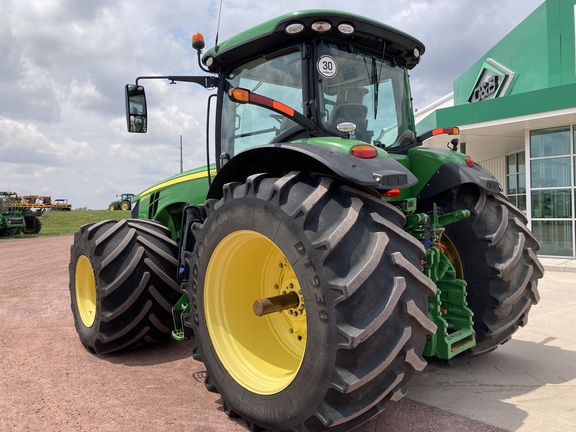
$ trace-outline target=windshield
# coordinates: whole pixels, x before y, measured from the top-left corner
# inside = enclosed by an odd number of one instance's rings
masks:
[[[407,70],[403,67],[393,65],[388,59],[384,60],[382,56],[355,48],[351,45],[343,45],[326,41],[317,41],[316,46],[316,71],[319,83],[319,105],[321,125],[330,134],[341,136],[342,132],[337,129],[337,125],[344,122],[354,123],[356,128],[351,137],[368,143],[386,147],[397,147],[406,139],[414,140],[411,111],[411,106],[408,89]]]
[[[279,101],[302,113],[302,88],[301,55],[300,51],[296,48],[291,52],[284,52],[259,58],[242,65],[227,75],[227,89],[239,87],[249,90],[254,93]],[[268,143],[274,140],[278,135],[292,127],[297,126],[295,122],[288,118],[273,112],[266,108],[251,104],[242,104],[230,101],[228,97],[224,97],[222,117],[222,151],[226,160],[239,152],[248,148]]]

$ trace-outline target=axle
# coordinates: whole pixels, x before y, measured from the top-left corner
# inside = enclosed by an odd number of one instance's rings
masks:
[[[289,293],[285,294],[257,300],[254,302],[253,307],[254,312],[257,316],[261,316],[275,312],[278,312],[286,309],[295,308],[299,305],[300,300],[298,294],[294,292]]]

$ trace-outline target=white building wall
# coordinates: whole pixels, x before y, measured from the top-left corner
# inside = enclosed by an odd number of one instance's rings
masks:
[[[493,174],[500,183],[504,191],[506,191],[506,155],[501,155],[482,161],[476,161],[486,169]]]

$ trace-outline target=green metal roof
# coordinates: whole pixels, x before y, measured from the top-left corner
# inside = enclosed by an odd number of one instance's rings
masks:
[[[421,121],[417,127],[419,132],[439,126],[464,125],[495,121],[576,107],[576,101],[575,8],[576,0],[547,0],[491,49],[454,82],[454,106],[437,110]],[[505,94],[495,94],[499,97],[473,102],[468,102],[489,59],[496,62],[514,74]]]
[[[208,58],[213,58],[213,64],[209,66],[210,70],[215,72],[219,69],[228,67],[242,61],[259,55],[273,47],[281,48],[284,44],[292,44],[296,41],[318,35],[335,36],[339,39],[347,39],[352,42],[357,42],[375,49],[382,49],[382,40],[386,41],[386,53],[397,58],[409,68],[414,67],[419,61],[420,57],[414,57],[414,48],[418,48],[421,56],[424,52],[425,48],[421,42],[409,35],[392,27],[371,19],[357,15],[333,10],[307,10],[283,15],[255,26],[223,42],[207,51],[202,58],[205,65]],[[311,24],[320,20],[332,23],[332,29],[324,33],[317,33],[310,29]],[[338,32],[336,28],[339,23],[349,23],[354,25],[355,31],[352,35],[346,36]],[[290,35],[285,32],[286,25],[296,22],[304,24],[304,29],[301,33]]]
[[[507,95],[514,95],[569,84],[576,83],[575,66],[574,1],[560,0],[547,0],[476,62],[462,75],[454,83],[454,105],[466,104],[485,60],[489,58],[494,60],[515,73],[514,81],[508,91]]]
[[[436,111],[435,121],[437,126],[464,125],[495,121],[502,119],[517,117],[571,108],[576,106],[576,83],[537,90],[499,98],[441,109]],[[426,123],[427,130],[431,129],[430,124]],[[418,132],[422,126],[418,124]]]

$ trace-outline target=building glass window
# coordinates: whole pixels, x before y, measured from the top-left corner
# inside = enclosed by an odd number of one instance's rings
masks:
[[[531,188],[530,197],[532,225],[532,231],[541,243],[540,255],[576,257],[574,234],[576,209],[574,203],[576,150],[574,126],[563,126],[559,127],[530,131],[530,184]]]
[[[570,154],[570,126],[563,126],[561,127],[551,128],[531,131],[530,136],[530,152],[532,158],[553,156]]]
[[[547,158],[532,161],[531,173],[532,185],[533,188],[557,187],[570,187],[572,182],[570,157],[554,157],[552,158]]]
[[[525,152],[520,152],[507,156],[507,195],[510,201],[520,209],[526,215],[526,173]]]
[[[538,255],[563,256],[569,257],[573,256],[573,234],[572,223],[568,221],[544,220],[533,221],[532,228],[532,232],[540,242],[542,248],[538,251]]]

